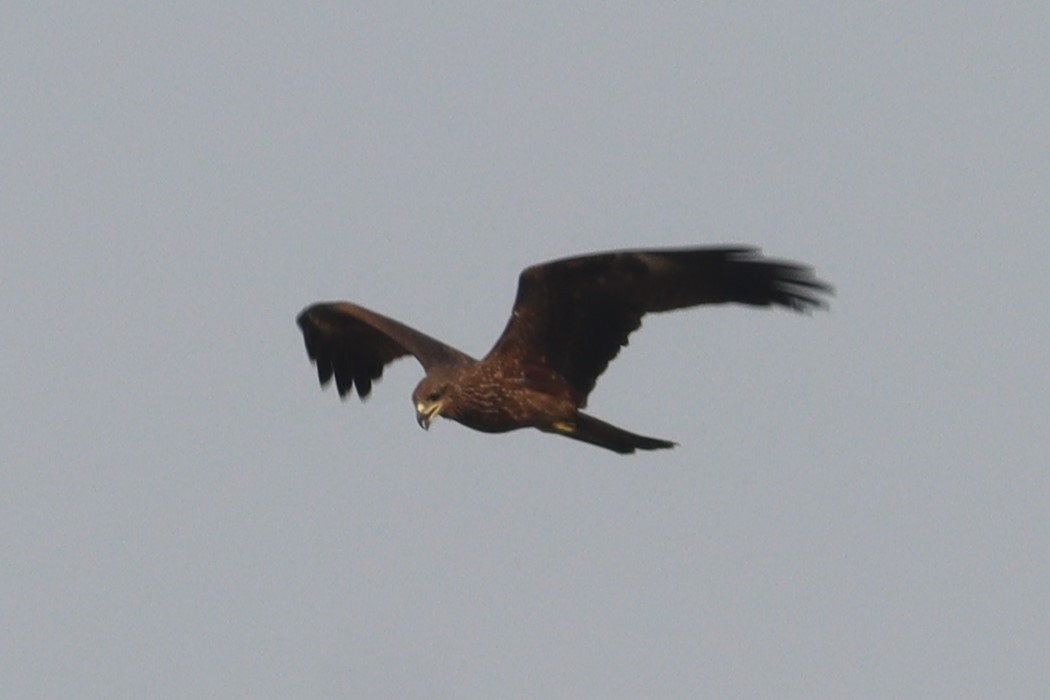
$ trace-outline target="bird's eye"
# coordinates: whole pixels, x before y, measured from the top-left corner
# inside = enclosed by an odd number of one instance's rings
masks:
[[[441,393],[437,391],[432,391],[427,397],[427,401],[432,402],[436,401],[441,397]]]

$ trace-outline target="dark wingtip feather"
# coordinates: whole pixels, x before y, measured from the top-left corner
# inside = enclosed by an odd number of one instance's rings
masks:
[[[319,380],[322,387],[328,384],[332,378],[333,374],[331,363],[315,362]]]
[[[346,400],[354,394],[355,385],[359,397],[364,401],[371,393],[375,382],[383,375],[382,361],[375,360],[362,350],[351,351],[346,339],[333,330],[333,323],[339,320],[338,312],[334,312],[332,303],[318,303],[304,309],[297,318],[297,323],[302,332],[308,357],[316,366],[318,379],[322,387],[326,387],[334,379],[337,391],[341,399]]]
[[[733,250],[728,259],[740,266],[736,268],[741,274],[738,280],[740,285],[736,292],[741,295],[740,301],[747,304],[764,305],[779,305],[801,313],[810,313],[815,309],[825,310],[830,306],[826,297],[834,296],[835,290],[832,285],[816,277],[814,269],[810,266],[789,261],[763,258],[759,248]]]
[[[783,278],[777,282],[777,289],[781,294],[774,302],[802,313],[810,313],[814,310],[826,310],[830,307],[827,297],[835,296],[835,290],[833,286],[813,276],[812,270],[808,268],[799,269],[800,276],[793,278]]]

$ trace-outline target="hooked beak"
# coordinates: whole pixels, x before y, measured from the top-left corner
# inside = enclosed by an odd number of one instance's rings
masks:
[[[417,422],[421,428],[428,431],[430,423],[440,414],[441,403],[439,402],[428,404],[420,402],[416,404],[416,414]]]

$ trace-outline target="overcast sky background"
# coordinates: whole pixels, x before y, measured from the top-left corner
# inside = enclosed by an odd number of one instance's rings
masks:
[[[107,3],[9,5],[0,24],[0,320],[0,548],[0,697],[752,698],[1046,697],[1050,689],[1050,274],[1050,11],[1034,3],[685,3],[182,3],[174,5]],[[629,429],[681,442],[676,450],[625,457],[532,430],[490,437],[441,420],[427,433],[417,428],[409,396],[422,371],[410,360],[393,365],[366,405],[319,390],[293,318],[311,301],[348,298],[412,324],[473,354],[483,354],[505,324],[520,268],[545,259],[606,248],[724,243],[758,243],[769,255],[809,262],[839,290],[830,312],[811,316],[727,306],[650,317],[592,394],[592,413]]]

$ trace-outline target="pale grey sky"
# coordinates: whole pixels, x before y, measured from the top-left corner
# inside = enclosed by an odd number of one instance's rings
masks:
[[[72,6],[17,2],[0,22],[0,317],[6,330],[0,343],[0,697],[747,698],[1046,697],[1050,689],[1050,371],[1050,237],[1050,10],[1023,3],[570,4],[414,3],[183,3],[170,7],[107,2]],[[426,433],[416,427],[409,395],[421,373],[412,361],[394,365],[365,406],[319,391],[293,319],[306,303],[351,298],[480,355],[503,328],[522,266],[563,255],[607,248],[720,243],[758,243],[770,255],[808,262],[839,288],[830,313],[808,317],[734,307],[651,316],[591,396],[593,413],[630,429],[679,441],[676,451],[625,457],[532,431],[490,437],[441,421]]]

